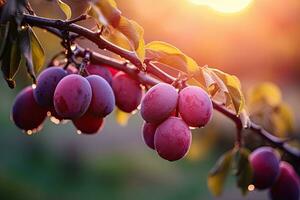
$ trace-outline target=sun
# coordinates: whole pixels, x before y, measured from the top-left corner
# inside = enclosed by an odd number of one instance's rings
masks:
[[[208,6],[213,9],[220,12],[225,13],[234,13],[239,12],[248,7],[253,0],[188,0],[191,2],[198,5],[203,5]]]

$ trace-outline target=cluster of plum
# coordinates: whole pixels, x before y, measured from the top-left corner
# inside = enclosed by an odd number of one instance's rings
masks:
[[[299,178],[294,169],[290,164],[284,161],[280,161],[280,157],[276,151],[270,147],[260,147],[251,153],[249,160],[253,170],[253,184],[256,188],[260,190],[264,190],[269,188],[270,196],[271,200],[299,200],[300,194],[300,182]]]
[[[65,70],[61,67],[50,67],[44,70],[38,77],[36,87],[27,87],[18,94],[15,100],[12,111],[12,118],[16,125],[18,127],[30,134],[40,130],[47,115],[58,123],[62,120],[72,120],[74,125],[80,133],[91,134],[97,133],[103,125],[104,118],[113,111],[115,105],[121,110],[128,113],[134,112],[141,103],[141,115],[146,122],[143,129],[144,140],[149,147],[156,150],[161,157],[170,161],[174,161],[184,157],[190,147],[192,138],[191,134],[190,127],[201,127],[206,125],[211,118],[213,109],[211,100],[206,92],[199,87],[193,86],[189,86],[184,88],[178,92],[176,88],[169,84],[163,83],[159,83],[148,90],[143,99],[143,89],[139,82],[129,77],[126,73],[122,72],[110,71],[110,68],[97,65],[90,64],[85,67],[86,72],[85,76],[79,75],[78,71],[69,69]]]
[[[203,127],[209,122],[212,116],[213,107],[211,100],[206,92],[199,87],[193,86],[189,86],[184,88],[178,92],[173,86],[165,83],[159,83],[151,88],[145,95],[141,104],[141,115],[145,122],[143,126],[143,137],[145,142],[150,148],[155,150],[158,152],[159,156],[167,160],[172,161],[178,160],[184,157],[187,153],[190,147],[192,138],[190,127]]]
[[[62,120],[71,120],[79,133],[92,134],[99,132],[104,123],[104,118],[113,111],[115,104],[122,110],[126,112],[131,112],[136,109],[140,103],[142,96],[142,88],[138,82],[132,79],[126,74],[104,66],[90,64],[85,67],[85,76],[78,75],[78,70],[75,68],[69,68],[65,70],[61,67],[56,66],[45,69],[37,78],[37,85],[34,87],[27,87],[20,92],[16,97],[12,111],[12,120],[15,122],[16,126],[30,134],[40,130],[47,115],[50,116],[52,121],[58,123]]]

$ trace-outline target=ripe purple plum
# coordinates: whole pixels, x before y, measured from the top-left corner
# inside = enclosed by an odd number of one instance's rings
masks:
[[[119,109],[125,112],[129,113],[133,111],[137,108],[140,103],[143,94],[142,89],[139,83],[135,80],[131,78],[126,74],[123,72],[119,72],[113,77],[112,86],[115,96],[116,104]]]
[[[42,107],[38,105],[34,98],[33,93],[33,87],[29,86],[25,88],[16,96],[13,106],[12,111],[12,118],[17,127],[23,130],[28,131],[33,131],[38,130],[45,119],[47,115],[47,110]]]
[[[300,183],[299,178],[294,169],[290,164],[284,161],[280,161],[280,171],[279,176],[275,183],[272,187],[270,191],[270,196],[272,200],[299,200],[300,196]]]
[[[178,108],[180,115],[182,118],[189,126],[194,127],[202,127],[206,125],[210,120],[212,116],[213,108],[211,100],[208,95],[204,90],[199,87],[195,86],[189,86],[180,91],[179,96],[178,104]]]
[[[107,67],[100,65],[92,64],[90,64],[86,66],[86,68],[87,72],[91,75],[96,75],[100,76],[106,80],[111,86],[112,82],[112,75],[110,71]]]
[[[261,190],[264,189],[268,188],[272,186],[276,180],[279,174],[279,164],[280,160],[278,155],[275,150],[270,147],[260,147],[251,153],[249,159],[251,165],[253,170],[253,184],[256,188]]]
[[[157,125],[149,123],[147,123],[145,122],[143,126],[143,131],[142,129],[143,135],[143,139],[146,145],[152,149],[155,149],[154,144],[154,137],[157,126]]]
[[[87,77],[86,78],[90,84],[92,89],[92,99],[89,108],[89,112],[94,115],[100,117],[104,117],[111,113],[113,111],[115,103],[115,99],[114,94],[112,89],[108,83],[105,79],[99,76],[95,75],[91,75]]]
[[[148,91],[145,95],[142,101],[141,108],[141,114],[143,118],[146,122],[157,124],[158,124],[167,119],[173,112],[176,109],[177,105],[178,98],[178,94],[175,88],[171,85],[164,83],[159,83],[148,90]]]
[[[83,116],[77,119],[75,119],[72,121],[75,127],[84,134],[95,134],[99,132],[103,127],[103,125],[104,119],[100,117],[97,117],[93,115],[89,112],[86,112]]]
[[[63,78],[58,84],[55,90],[54,95],[54,106],[57,113],[59,115],[65,119],[75,119],[81,117],[87,110],[90,104],[92,97],[92,90],[90,85],[86,78],[76,74],[72,74]]]
[[[53,104],[53,98],[55,89],[60,80],[66,76],[67,74],[65,70],[63,68],[59,67],[50,67],[41,72],[37,79],[37,84],[35,89],[34,90],[34,97],[36,101],[39,105],[44,107],[49,108],[54,105]]]
[[[192,138],[191,132],[188,126],[181,118],[175,117],[170,117],[158,126],[155,132],[154,139],[154,146],[160,157],[170,161],[175,161],[180,159],[184,157],[187,153],[190,147]]]

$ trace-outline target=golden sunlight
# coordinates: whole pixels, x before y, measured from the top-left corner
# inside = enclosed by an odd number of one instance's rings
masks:
[[[224,13],[232,13],[239,12],[246,8],[246,7],[250,5],[250,3],[254,0],[188,0],[191,2],[198,5],[204,5],[209,7],[217,11]]]

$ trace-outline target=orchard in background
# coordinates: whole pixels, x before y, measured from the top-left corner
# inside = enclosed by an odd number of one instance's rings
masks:
[[[282,101],[280,90],[271,83],[265,83],[253,89],[248,98],[247,109],[240,82],[237,77],[207,66],[201,67],[191,58],[172,45],[159,41],[155,41],[145,44],[143,37],[143,28],[134,21],[123,16],[113,0],[100,0],[87,3],[87,9],[80,16],[73,18],[70,6],[60,0],[56,0],[58,5],[66,15],[66,19],[53,19],[37,16],[27,0],[0,1],[0,20],[1,24],[0,47],[1,71],[10,88],[14,88],[16,84],[14,78],[20,67],[25,67],[33,82],[32,86],[26,87],[16,96],[11,113],[12,119],[16,126],[30,135],[40,131],[46,118],[58,124],[63,121],[71,121],[79,134],[98,134],[105,123],[105,117],[117,107],[117,120],[123,122],[138,109],[145,122],[141,132],[146,146],[155,151],[160,157],[169,161],[174,161],[184,158],[188,153],[192,143],[192,129],[204,127],[208,124],[213,116],[213,108],[234,121],[236,128],[236,141],[231,150],[223,154],[209,173],[207,181],[209,189],[213,195],[220,196],[226,178],[231,171],[235,173],[237,184],[243,194],[255,189],[262,190],[269,190],[271,200],[298,200],[300,195],[300,184],[299,177],[295,169],[300,169],[300,150],[288,145],[291,139],[287,133],[292,130],[293,124],[290,108]],[[44,51],[32,28],[34,26],[48,31],[60,38],[64,51],[58,52],[48,64],[44,64]],[[259,147],[251,153],[246,147],[243,135],[245,128],[262,137],[268,146]],[[93,52],[77,43],[81,39],[89,40],[99,47],[101,53]],[[75,23],[83,20],[93,19],[95,27],[90,30]],[[269,118],[270,123],[259,125],[253,122],[253,118],[263,123],[263,119]],[[288,162],[281,159],[282,155],[288,155]]]

